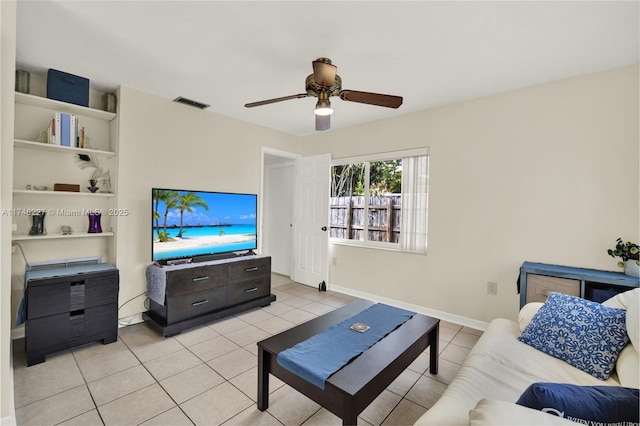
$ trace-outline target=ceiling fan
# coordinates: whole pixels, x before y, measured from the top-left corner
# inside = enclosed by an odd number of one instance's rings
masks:
[[[315,127],[317,131],[326,130],[330,128],[330,119],[333,109],[331,108],[330,97],[335,96],[339,96],[342,100],[392,108],[397,108],[403,103],[403,98],[399,96],[381,94],[351,90],[343,90],[341,77],[336,73],[337,67],[327,58],[320,58],[312,62],[313,68],[313,73],[306,77],[305,84],[306,92],[298,94],[244,104],[248,108],[299,98],[305,98],[311,96],[317,97],[318,101],[315,108],[315,116],[316,118]]]

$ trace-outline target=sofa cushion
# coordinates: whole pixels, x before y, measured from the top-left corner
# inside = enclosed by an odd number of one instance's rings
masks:
[[[553,291],[522,333],[518,340],[543,352],[563,360],[601,380],[607,379],[613,370],[619,353],[629,341],[625,328],[626,310],[610,308],[598,303]]]
[[[521,332],[528,326],[531,321],[533,317],[544,304],[541,302],[532,302],[525,304],[519,312],[518,317],[518,321]]]
[[[628,292],[625,292],[627,305],[627,309],[626,326],[629,337],[636,352],[640,352],[640,289],[635,289]]]
[[[629,387],[640,388],[640,357],[638,353],[631,344],[628,344],[620,353],[617,360],[615,369],[620,383],[622,386]]]
[[[524,392],[516,402],[517,404],[538,410],[584,424],[638,424],[639,420],[640,399],[640,390],[631,388],[611,386],[580,386],[572,384],[556,383],[533,383]]]

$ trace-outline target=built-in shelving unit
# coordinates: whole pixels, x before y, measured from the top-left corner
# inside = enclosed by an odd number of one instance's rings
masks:
[[[115,263],[115,232],[117,215],[102,214],[101,221],[102,233],[88,233],[88,212],[95,211],[108,212],[115,207],[116,200],[117,158],[117,114],[32,95],[15,92],[15,105],[14,165],[12,219],[14,226],[11,240],[25,243],[24,248],[29,262],[36,262],[91,255],[101,256],[103,262]],[[85,129],[84,135],[88,148],[51,144],[36,141],[57,113],[73,114]],[[92,192],[88,189],[91,170],[83,167],[80,154],[88,156],[110,172],[110,192]],[[33,223],[30,214],[35,211],[44,211],[44,235],[29,235]],[[53,191],[55,183],[80,185],[80,192]],[[61,233],[61,226],[70,226],[73,232],[67,236]],[[106,182],[96,184],[104,189]],[[16,275],[22,275],[22,271],[15,271]],[[33,189],[47,187],[44,191]]]

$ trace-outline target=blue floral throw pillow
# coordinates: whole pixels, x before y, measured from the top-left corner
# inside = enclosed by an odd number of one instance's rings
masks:
[[[598,303],[560,293],[552,292],[518,339],[522,342],[548,354],[563,360],[575,367],[592,375],[601,380],[607,379],[611,373],[620,352],[629,341],[625,326],[626,310],[607,307]]]

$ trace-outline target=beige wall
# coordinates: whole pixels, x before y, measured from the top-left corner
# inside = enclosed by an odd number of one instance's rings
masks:
[[[14,117],[14,87],[16,44],[16,1],[0,1],[0,27],[1,31],[0,50],[0,91],[1,95],[0,114],[0,210],[11,209],[12,205],[13,147]],[[7,215],[0,215],[0,378],[0,424],[15,424],[15,418],[13,388],[13,373],[11,351],[11,238],[11,217]]]
[[[329,257],[336,257],[336,265],[330,267],[330,284],[355,292],[373,294],[481,321],[499,317],[515,318],[519,306],[516,285],[519,267],[524,260],[603,269],[616,270],[616,260],[607,256],[606,249],[612,247],[617,237],[635,241],[639,239],[639,132],[638,70],[638,66],[580,77],[406,115],[344,130],[316,134],[301,141],[304,155],[331,151],[334,158],[423,146],[430,146],[429,219],[428,254],[424,256],[335,245],[331,245]],[[498,296],[486,295],[486,281],[498,281]]]
[[[117,190],[118,208],[130,210],[130,215],[119,219],[117,227],[117,265],[120,270],[120,304],[146,291],[144,270],[151,262],[151,187],[232,192],[259,193],[261,176],[261,146],[296,152],[299,140],[292,136],[184,105],[127,88],[120,88],[119,109],[118,185]],[[119,318],[127,317],[144,311],[143,296],[120,309]]]

